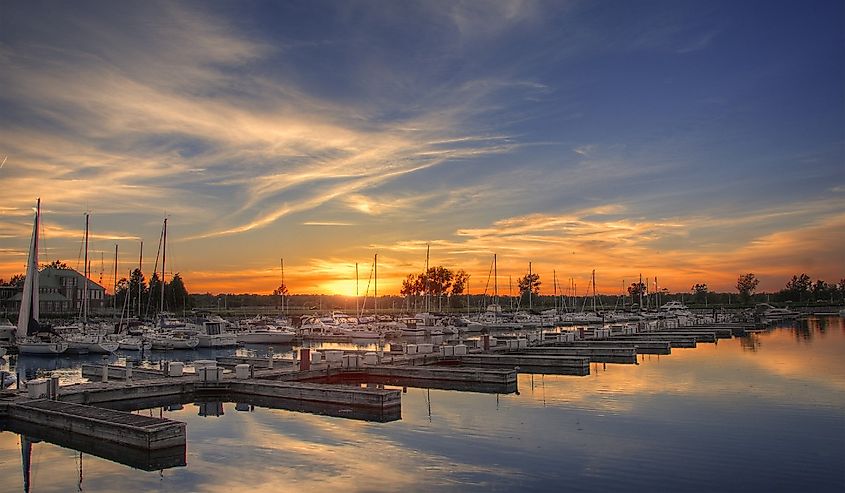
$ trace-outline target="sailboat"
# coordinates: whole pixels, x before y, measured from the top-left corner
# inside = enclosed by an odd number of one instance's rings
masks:
[[[110,354],[116,351],[119,347],[119,341],[109,340],[102,334],[98,332],[89,330],[88,323],[88,313],[90,302],[90,293],[88,287],[89,274],[88,255],[89,221],[89,216],[86,211],[85,218],[84,247],[85,247],[85,264],[83,270],[84,281],[83,286],[81,312],[82,316],[81,331],[65,335],[65,340],[68,345],[68,351],[73,353],[82,354]]]
[[[38,244],[40,224],[40,197],[36,205],[36,212],[32,236],[30,244],[24,289],[22,295],[17,327],[15,335],[16,343],[20,354],[30,354],[53,355],[64,352],[67,348],[67,343],[57,339],[50,326],[42,326],[39,322],[39,295]]]

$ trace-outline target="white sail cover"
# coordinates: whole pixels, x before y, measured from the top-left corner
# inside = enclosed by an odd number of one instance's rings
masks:
[[[16,337],[25,337],[28,331],[30,320],[38,321],[39,317],[39,306],[38,257],[38,239],[40,207],[40,198],[37,204],[36,213],[28,257],[25,282],[21,302],[17,326]]]

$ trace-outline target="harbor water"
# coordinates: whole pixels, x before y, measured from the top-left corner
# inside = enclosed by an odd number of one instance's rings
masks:
[[[782,324],[770,330],[687,349],[675,349],[667,356],[640,355],[638,365],[592,364],[590,376],[519,374],[518,394],[494,394],[411,388],[403,389],[401,419],[383,423],[229,403],[193,403],[136,411],[142,414],[171,418],[187,423],[187,465],[148,472],[43,441],[32,443],[28,485],[32,492],[166,491],[171,492],[382,491],[845,491],[845,323],[841,317],[819,317]],[[20,434],[0,432],[0,491],[24,491]],[[31,374],[41,368],[60,369],[65,382],[77,378],[80,357],[50,360],[22,359],[18,364]]]

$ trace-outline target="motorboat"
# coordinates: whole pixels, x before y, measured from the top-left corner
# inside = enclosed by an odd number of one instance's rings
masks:
[[[138,351],[151,349],[152,345],[151,341],[139,336],[129,336],[121,337],[117,340],[119,344],[119,349],[129,351]]]
[[[67,344],[67,351],[78,353],[103,354],[109,354],[115,352],[119,347],[118,341],[108,339],[104,336],[98,334],[78,333],[76,334],[70,334],[65,336],[65,341]]]
[[[290,344],[296,336],[296,332],[286,327],[282,328],[268,325],[263,327],[254,327],[238,332],[236,336],[237,342],[251,344]]]
[[[54,339],[49,339],[45,340],[37,337],[27,337],[18,339],[17,344],[19,354],[42,355],[55,355],[63,353],[68,349],[68,343],[62,340]]]
[[[191,336],[186,334],[170,332],[155,332],[147,335],[146,339],[150,341],[152,350],[167,350],[194,349],[198,346],[199,340],[197,336]]]
[[[760,314],[761,314],[764,319],[772,321],[798,318],[801,313],[784,308],[775,307],[767,303],[760,303],[755,306],[755,311]]]

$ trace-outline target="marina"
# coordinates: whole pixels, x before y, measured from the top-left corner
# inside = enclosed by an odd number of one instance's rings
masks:
[[[654,378],[666,362],[703,362],[698,353],[716,365],[736,366],[742,356],[746,343],[735,337],[716,344],[701,345],[696,349],[678,349],[665,356],[642,354],[634,366],[628,358],[638,348],[626,339],[614,347],[614,336],[610,340],[579,343],[571,349],[583,352],[599,351],[595,355],[625,355],[622,365],[591,360],[589,356],[557,356],[557,351],[567,351],[567,347],[539,342],[526,348],[507,349],[507,344],[495,345],[495,353],[476,348],[464,357],[427,355],[426,362],[397,358],[393,364],[366,365],[362,356],[358,368],[311,365],[303,370],[301,357],[298,361],[273,358],[272,369],[267,358],[220,356],[218,360],[201,360],[185,365],[216,369],[170,376],[171,368],[163,369],[89,363],[80,366],[81,383],[59,386],[56,399],[32,399],[28,394],[6,393],[1,406],[3,429],[88,454],[89,462],[102,459],[143,471],[195,467],[183,447],[193,447],[184,432],[200,424],[183,413],[194,406],[198,417],[227,417],[232,413],[262,413],[264,409],[323,419],[338,419],[373,423],[377,426],[416,420],[418,402],[420,389],[431,393],[432,416],[452,412],[436,404],[448,394],[462,395],[458,403],[474,395],[495,395],[497,400],[521,394],[535,396],[529,401],[540,403],[539,387],[556,406],[570,407],[555,388],[584,380],[576,386],[586,393],[594,378],[601,382],[627,367],[631,369],[621,373],[633,381]],[[166,448],[155,445],[155,440],[142,442],[141,435],[109,432],[123,425],[162,433],[165,428],[175,431]],[[781,345],[791,343],[785,337],[799,329],[784,325],[742,337],[752,340],[772,338]],[[73,420],[99,420],[104,426],[73,427],[73,433],[66,433]],[[161,409],[162,419],[137,414],[139,409]],[[839,344],[845,344],[845,327],[829,334]],[[586,423],[590,422],[582,412],[573,410]],[[841,319],[835,318],[825,323],[842,324]],[[181,425],[181,443],[171,443],[179,435]],[[536,473],[535,481],[542,481],[543,473]],[[62,419],[44,420],[48,414]],[[497,475],[504,485],[510,480]],[[580,375],[585,360],[587,371]],[[668,343],[657,342],[661,349]],[[661,358],[659,367],[653,358]]]

